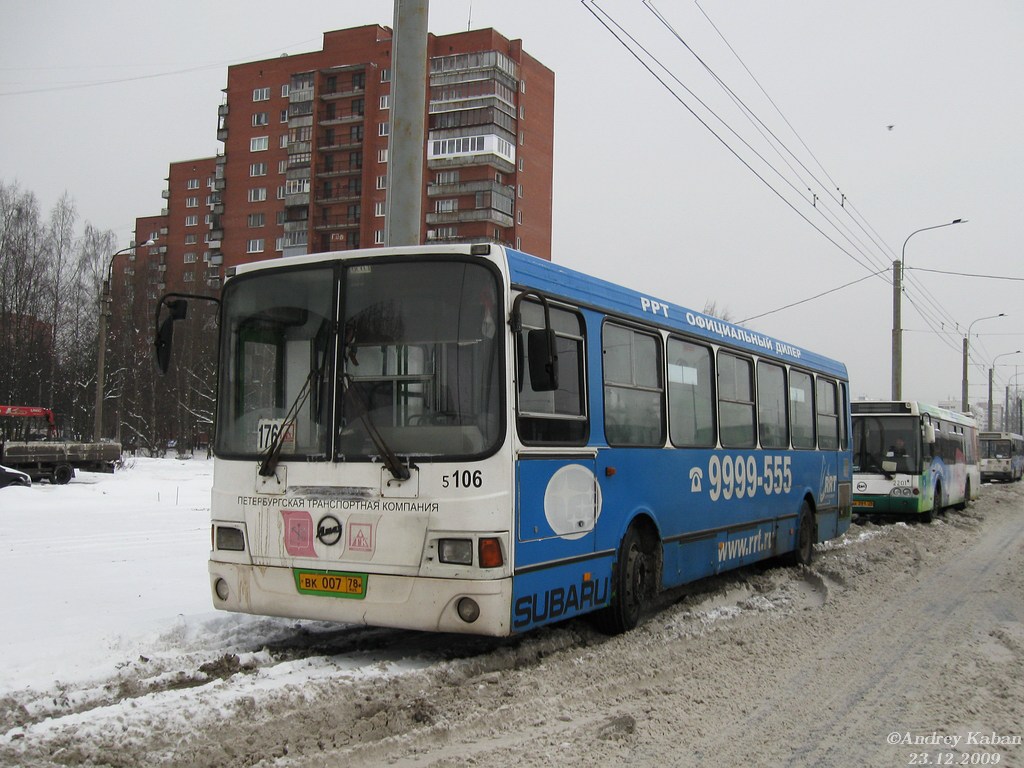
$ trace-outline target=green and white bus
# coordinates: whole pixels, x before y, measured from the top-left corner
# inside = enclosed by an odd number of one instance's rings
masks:
[[[973,417],[933,405],[912,401],[858,401],[852,403],[854,483],[853,507],[856,512],[869,515],[905,516],[929,522],[948,507],[966,508],[967,504],[978,497],[981,481],[978,463],[978,429]]]

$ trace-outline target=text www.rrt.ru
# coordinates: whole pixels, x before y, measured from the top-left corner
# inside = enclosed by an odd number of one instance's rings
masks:
[[[720,542],[718,546],[718,558],[720,563],[756,554],[774,549],[775,533],[760,530],[755,533],[744,537],[732,539],[725,542]]]

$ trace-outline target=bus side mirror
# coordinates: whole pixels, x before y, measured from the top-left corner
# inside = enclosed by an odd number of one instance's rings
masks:
[[[935,425],[928,424],[923,426],[923,439],[925,444],[933,445],[936,441]]]
[[[186,319],[188,302],[184,299],[177,299],[165,302],[170,312],[158,326],[154,343],[157,367],[161,374],[166,374],[169,367],[172,347],[174,321]],[[159,304],[157,311],[159,317]]]
[[[554,391],[558,389],[558,363],[556,347],[557,342],[554,330],[549,327],[542,329],[535,329],[528,331],[527,339],[528,345],[529,369],[531,386],[534,391]]]

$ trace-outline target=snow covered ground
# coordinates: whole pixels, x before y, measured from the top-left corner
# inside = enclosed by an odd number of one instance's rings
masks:
[[[907,765],[922,749],[891,741],[892,736],[995,734],[1009,743],[959,749],[954,758],[1022,766],[1024,723],[1024,483],[986,486],[979,502],[928,525],[856,525],[841,539],[819,546],[812,568],[751,568],[707,581],[685,596],[671,596],[634,632],[608,639],[582,621],[572,621],[509,639],[450,636],[229,614],[213,610],[207,583],[211,460],[139,459],[112,475],[82,473],[67,485],[0,489],[0,765],[27,768],[172,765],[176,768],[309,768],[331,765],[501,766],[686,765],[708,763],[806,768],[831,764]]]
[[[0,489],[0,611],[6,625],[0,637],[0,692],[27,686],[42,686],[54,680],[68,682],[103,674],[140,644],[151,646],[151,638],[214,617],[207,584],[206,563],[209,547],[209,503],[213,461],[191,460],[130,458],[126,469],[111,475],[81,472],[66,486],[37,483],[31,488],[11,487]]]

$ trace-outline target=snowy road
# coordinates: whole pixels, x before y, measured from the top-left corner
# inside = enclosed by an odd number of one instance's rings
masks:
[[[985,486],[983,498],[964,513],[952,511],[933,525],[857,525],[843,540],[820,547],[812,569],[750,569],[702,584],[686,596],[674,595],[638,629],[622,637],[606,638],[579,620],[506,641],[257,619],[200,612],[167,618],[150,634],[124,635],[106,646],[107,664],[86,675],[76,666],[72,682],[20,678],[6,669],[0,696],[0,765],[41,766],[453,766],[734,765],[787,766],[1024,765],[1024,489],[1024,484]],[[166,549],[176,533],[162,524],[153,539]],[[22,556],[4,540],[4,557]],[[179,523],[191,528],[190,512]]]

